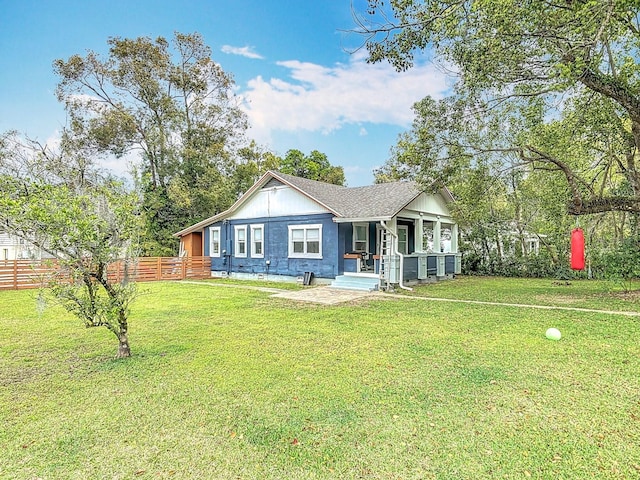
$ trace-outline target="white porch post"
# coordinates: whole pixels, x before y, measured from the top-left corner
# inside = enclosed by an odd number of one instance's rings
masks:
[[[458,225],[456,224],[452,224],[451,229],[451,252],[453,253],[457,253],[458,251]]]
[[[440,253],[441,251],[441,221],[440,216],[438,216],[434,226],[433,237],[433,249],[435,253]]]
[[[415,252],[424,252],[423,242],[424,222],[422,216],[416,221],[415,248]]]

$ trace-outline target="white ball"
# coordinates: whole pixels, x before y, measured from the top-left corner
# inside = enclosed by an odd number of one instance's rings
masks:
[[[547,337],[545,338],[552,340],[556,340],[556,341],[561,339],[561,333],[558,329],[554,328],[549,328],[546,332],[545,336]]]

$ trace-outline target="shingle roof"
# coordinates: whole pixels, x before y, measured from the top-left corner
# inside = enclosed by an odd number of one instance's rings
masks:
[[[369,218],[392,217],[405,207],[422,192],[416,183],[401,181],[361,187],[344,187],[306,179],[273,171],[273,174],[327,207],[339,216],[346,218]]]
[[[227,217],[250,198],[258,190],[274,178],[296,189],[306,196],[317,202],[332,212],[338,217],[345,219],[374,219],[390,218],[396,215],[422,192],[417,183],[410,181],[401,181],[361,187],[346,187],[307,179],[269,170],[234,205],[227,210],[191,226],[175,234],[175,236],[180,236],[197,230],[209,224]],[[449,191],[444,191],[451,199]]]

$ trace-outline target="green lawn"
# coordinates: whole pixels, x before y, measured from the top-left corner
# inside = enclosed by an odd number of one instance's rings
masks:
[[[640,311],[640,282],[627,282],[624,286],[635,286],[635,292],[624,292],[621,284],[608,281],[572,280],[567,282],[547,279],[535,279],[484,277],[463,277],[456,278],[454,282],[439,282],[417,286],[408,294],[426,297],[444,298],[533,305],[547,305],[621,311]]]
[[[141,285],[148,292],[137,301],[131,320],[132,359],[115,361],[116,341],[108,331],[87,330],[56,307],[37,313],[34,291],[0,292],[0,479],[156,479],[160,478],[283,479],[350,479],[637,478],[640,474],[640,317],[581,312],[425,301],[410,298],[365,300],[343,306],[320,306],[270,298],[268,292],[175,282]],[[634,297],[606,296],[606,287],[592,282],[558,287],[550,281],[467,278],[418,289],[420,294],[520,303],[543,303],[620,310],[638,310]],[[544,338],[546,328],[558,327],[564,335],[558,343]]]

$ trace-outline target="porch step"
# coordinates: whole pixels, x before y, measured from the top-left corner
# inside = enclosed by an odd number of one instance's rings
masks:
[[[373,276],[362,276],[342,275],[337,277],[331,284],[331,288],[343,289],[348,290],[371,291],[378,290],[379,282],[378,278]]]

